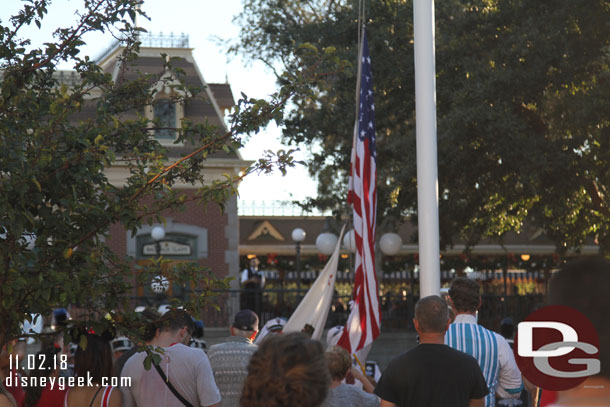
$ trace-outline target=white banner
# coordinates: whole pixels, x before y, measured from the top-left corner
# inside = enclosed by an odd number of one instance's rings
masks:
[[[322,336],[332,301],[338,265],[340,248],[345,227],[345,224],[342,229],[334,251],[328,262],[294,312],[284,327],[283,332],[301,332],[308,324],[313,330],[312,339],[319,340]]]

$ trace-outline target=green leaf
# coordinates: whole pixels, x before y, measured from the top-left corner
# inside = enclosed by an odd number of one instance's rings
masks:
[[[152,365],[152,362],[151,357],[149,354],[144,360],[144,364],[145,370],[149,371]]]
[[[81,335],[80,338],[79,342],[79,346],[82,350],[86,350],[87,344],[88,343],[87,336],[85,335]]]

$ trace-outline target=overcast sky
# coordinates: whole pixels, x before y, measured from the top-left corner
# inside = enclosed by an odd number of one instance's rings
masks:
[[[152,33],[185,33],[189,35],[190,45],[194,50],[194,57],[207,83],[223,83],[228,79],[236,100],[242,91],[248,96],[262,98],[274,92],[275,86],[273,75],[259,62],[248,66],[242,59],[234,58],[229,62],[225,52],[227,47],[218,44],[214,37],[233,39],[238,36],[239,28],[232,23],[232,18],[241,11],[241,0],[224,0],[220,2],[208,0],[146,0],[143,9],[152,20],[140,20],[139,24]],[[308,175],[304,168],[290,170],[287,176],[283,177],[279,174],[268,176],[249,176],[240,187],[240,200],[259,201],[302,199],[316,194],[316,184]],[[41,44],[49,39],[50,35],[57,27],[72,25],[76,19],[74,13],[82,2],[78,0],[55,0],[50,7],[48,17],[44,19],[42,28],[31,27],[22,35],[31,38],[34,44]],[[266,149],[276,150],[283,148],[279,141],[280,130],[271,125],[267,130],[251,139],[241,153],[244,159],[255,160]],[[112,43],[112,37],[95,34],[86,38],[87,46],[84,52],[95,58]],[[15,13],[24,4],[19,0],[2,0],[0,15],[3,25],[8,23],[7,17]]]

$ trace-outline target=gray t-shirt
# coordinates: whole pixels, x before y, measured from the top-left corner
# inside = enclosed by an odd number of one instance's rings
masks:
[[[209,406],[220,402],[221,398],[219,391],[216,385],[207,355],[202,350],[188,347],[182,344],[177,344],[164,348],[164,352],[160,366],[168,379],[180,394],[194,406]],[[134,406],[159,407],[183,407],[182,403],[174,396],[166,385],[156,369],[152,367],[146,371],[144,367],[143,362],[146,356],[145,351],[133,355],[126,363],[121,373],[121,377],[131,377],[131,388],[121,388],[123,395],[123,406],[128,407]]]
[[[359,407],[380,407],[380,400],[376,395],[368,393],[353,385],[341,384],[339,386],[330,389],[327,397],[321,407],[342,407],[346,406]]]

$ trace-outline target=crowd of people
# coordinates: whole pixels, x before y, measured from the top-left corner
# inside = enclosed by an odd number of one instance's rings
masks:
[[[481,306],[480,288],[474,279],[458,278],[451,283],[448,301],[438,296],[420,298],[415,307],[414,325],[418,335],[419,344],[392,359],[377,381],[366,375],[343,347],[325,346],[305,333],[271,334],[254,344],[259,332],[259,318],[254,311],[245,309],[235,314],[230,329],[230,337],[206,350],[188,345],[198,326],[186,310],[174,309],[163,315],[151,309],[143,311],[147,324],[142,343],[133,346],[127,338],[117,338],[112,346],[110,337],[81,331],[72,363],[65,366],[54,363],[62,349],[55,346],[44,347],[36,356],[41,362],[27,373],[29,378],[46,378],[46,386],[4,386],[6,377],[22,373],[3,370],[0,388],[0,407],[81,407],[157,406],[326,407],[351,406],[366,407],[505,406],[603,406],[610,405],[610,262],[599,257],[586,257],[570,263],[554,274],[550,284],[548,304],[569,306],[581,312],[591,321],[599,336],[600,372],[573,389],[557,393],[537,388],[522,375],[515,361],[510,339],[477,324],[475,313]],[[84,383],[63,389],[48,384],[52,379],[69,376],[89,379]],[[103,379],[112,376],[131,379],[129,385],[109,386]],[[24,347],[14,346],[12,352],[24,352]]]

